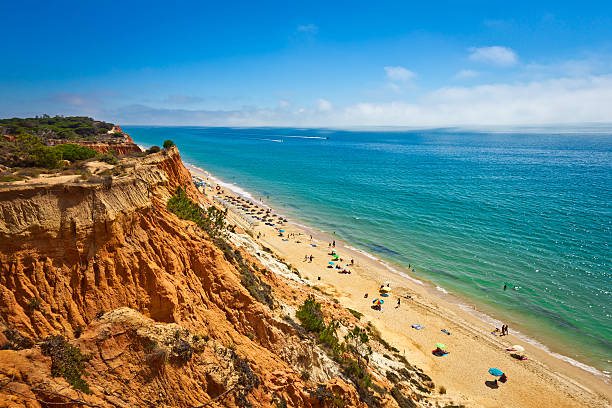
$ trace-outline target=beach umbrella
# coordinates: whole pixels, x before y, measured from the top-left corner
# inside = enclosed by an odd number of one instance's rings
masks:
[[[504,374],[500,369],[496,368],[490,368],[488,371],[491,375],[496,376],[500,376]]]
[[[335,264],[333,263],[335,262],[331,261],[329,262],[328,263],[328,264],[333,265]]]
[[[285,232],[285,231],[281,229],[280,232]]]
[[[373,300],[373,304],[378,305],[384,304],[384,300],[380,299],[376,298],[378,299]]]
[[[387,292],[391,291],[391,288],[386,286],[384,287],[383,287],[379,290],[382,292]]]
[[[525,350],[523,346],[519,345],[514,345],[510,348],[514,349],[514,351],[520,352],[524,352]]]
[[[435,346],[436,347],[442,350],[445,350],[446,348],[446,346],[442,343],[436,343]]]

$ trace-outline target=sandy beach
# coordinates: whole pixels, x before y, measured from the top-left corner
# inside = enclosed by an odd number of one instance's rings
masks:
[[[509,335],[501,336],[491,333],[496,328],[465,308],[457,298],[439,291],[432,285],[415,277],[411,278],[396,273],[380,261],[336,239],[334,248],[330,247],[335,238],[290,221],[278,223],[282,217],[271,217],[273,226],[260,222],[254,226],[248,224],[252,217],[236,205],[231,205],[229,215],[229,221],[251,231],[260,244],[271,249],[300,271],[301,276],[331,295],[342,305],[363,313],[362,322],[371,321],[381,332],[383,338],[431,376],[436,384],[473,402],[473,406],[496,407],[611,407],[612,387],[607,378],[594,374],[556,358],[546,351],[527,342],[515,335],[510,321]],[[204,189],[208,196],[239,203],[250,202],[251,208],[264,215],[267,208],[247,197],[241,197],[222,182],[217,190],[217,179],[195,167],[187,165],[192,174],[206,180],[209,186]],[[371,309],[373,299],[379,297],[379,288],[386,282],[390,283],[391,291],[380,311]],[[492,367],[499,368],[507,374],[508,382],[495,387],[488,369]],[[513,345],[525,347],[526,360],[519,360],[505,350]],[[342,269],[329,268],[332,248],[339,257],[343,269],[350,270],[351,274],[341,273]],[[437,342],[445,343],[450,354],[440,357],[431,354]],[[415,324],[423,326],[420,330],[413,328]],[[305,260],[305,256],[312,256],[314,260]],[[270,214],[279,214],[273,208]]]

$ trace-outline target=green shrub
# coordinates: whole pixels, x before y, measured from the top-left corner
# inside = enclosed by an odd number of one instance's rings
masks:
[[[175,144],[172,140],[165,140],[163,143],[163,148],[167,150],[168,149],[169,149],[176,145]]]
[[[100,155],[98,159],[101,161],[105,162],[112,165],[116,165],[118,162],[118,156],[116,152],[111,149],[106,152]]]
[[[75,144],[67,143],[69,144],[62,144],[55,146],[55,150],[61,153],[61,159],[71,161],[71,162],[84,160],[95,157],[99,155],[96,151],[90,148],[82,146]]]
[[[315,301],[315,296],[309,295],[302,305],[301,305],[296,313],[296,316],[300,321],[303,327],[310,331],[317,333],[321,332],[325,327],[321,310],[321,304]]]
[[[167,203],[167,208],[180,218],[195,222],[198,226],[207,232],[211,238],[219,237],[226,228],[225,218],[228,210],[222,211],[211,205],[206,211],[201,209],[199,205],[189,198],[182,187],[178,187],[174,195]]]
[[[81,377],[85,374],[83,363],[91,359],[91,355],[83,355],[78,347],[69,344],[62,335],[47,337],[41,344],[41,350],[43,355],[50,356],[52,362],[51,369],[51,373],[53,377],[62,376],[74,389],[82,391],[87,394],[91,394],[88,383]]]
[[[48,146],[41,145],[33,148],[28,152],[29,162],[30,160],[31,165],[38,167],[43,167],[49,169],[57,168],[61,159],[61,153],[53,148]]]
[[[159,146],[153,146],[147,150],[146,153],[149,154],[156,153],[162,150],[161,149]]]
[[[357,311],[350,308],[347,308],[348,311],[355,317],[359,320],[363,315],[363,314]]]

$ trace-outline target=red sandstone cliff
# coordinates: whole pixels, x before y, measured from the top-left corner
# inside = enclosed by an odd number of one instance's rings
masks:
[[[98,137],[99,140],[95,141],[75,141],[67,139],[47,139],[46,142],[49,145],[54,145],[72,143],[91,148],[99,153],[104,153],[111,149],[120,155],[125,155],[129,153],[138,152],[142,151],[138,145],[134,143],[133,139],[126,133],[122,133],[122,137],[111,136],[105,137]]]
[[[210,402],[210,407],[259,406],[281,407],[332,406],[366,406],[355,387],[310,336],[292,321],[284,319],[283,306],[278,301],[273,309],[255,300],[241,282],[238,258],[261,271],[261,278],[278,293],[290,293],[287,279],[266,270],[257,260],[238,247],[223,253],[204,232],[166,210],[165,204],[177,186],[187,186],[188,195],[199,202],[206,200],[195,190],[175,148],[140,159],[129,174],[101,184],[38,185],[0,188],[0,376],[0,407],[42,407],[47,402],[60,402],[68,406],[134,407],[139,406],[198,406]],[[60,334],[91,357],[83,366],[92,395],[77,392],[60,376],[52,377],[52,359],[44,353],[42,339]],[[386,393],[393,385],[381,373],[375,377],[382,388],[377,402],[381,406],[398,406],[398,401]],[[355,323],[355,318],[330,301],[328,308],[340,318]],[[414,369],[415,385],[428,378]],[[416,406],[418,397],[405,399],[403,406]],[[305,286],[296,293],[302,299],[310,292]]]

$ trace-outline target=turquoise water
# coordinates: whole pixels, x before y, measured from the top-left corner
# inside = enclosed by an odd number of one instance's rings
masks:
[[[335,232],[338,237],[389,262],[406,266],[410,263],[417,266],[416,275],[470,301],[480,309],[508,322],[564,355],[606,371],[612,371],[612,255],[612,133],[490,133],[445,130],[431,131],[364,132],[308,129],[267,129],[126,127],[137,143],[161,145],[164,139],[174,139],[186,161],[205,168],[227,182],[234,183],[303,222],[329,232]],[[519,290],[503,290],[504,283]]]

